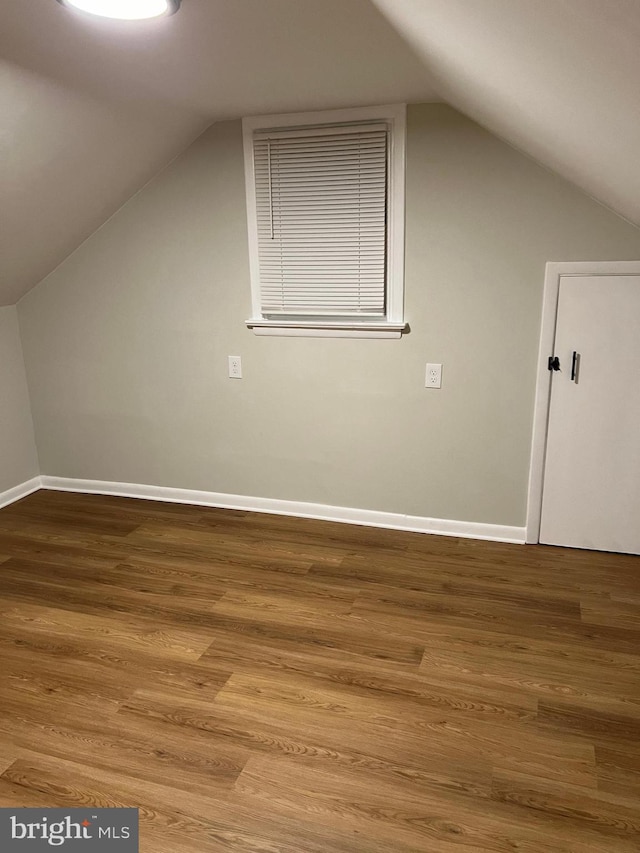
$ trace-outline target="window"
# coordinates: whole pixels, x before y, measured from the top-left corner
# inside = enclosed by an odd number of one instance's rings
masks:
[[[400,337],[403,329],[405,106],[396,106],[244,119],[243,123],[253,314],[246,324],[259,334],[383,337]]]

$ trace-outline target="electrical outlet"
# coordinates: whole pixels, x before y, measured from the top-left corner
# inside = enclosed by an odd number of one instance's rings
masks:
[[[242,379],[242,371],[241,356],[228,356],[228,374],[229,378]]]
[[[425,387],[438,389],[441,388],[442,380],[442,364],[427,363],[426,370]]]

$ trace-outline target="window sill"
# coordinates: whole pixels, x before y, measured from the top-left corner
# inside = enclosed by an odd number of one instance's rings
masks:
[[[356,338],[398,339],[407,328],[407,324],[390,322],[378,323],[360,323],[333,321],[322,322],[314,321],[287,321],[256,319],[246,320],[246,325],[253,330],[254,334],[264,336],[331,337]]]

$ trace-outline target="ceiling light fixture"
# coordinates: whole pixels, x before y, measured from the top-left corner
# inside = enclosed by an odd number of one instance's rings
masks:
[[[114,19],[133,20],[151,19],[171,15],[178,10],[181,0],[58,0],[62,5],[70,7],[95,15]]]

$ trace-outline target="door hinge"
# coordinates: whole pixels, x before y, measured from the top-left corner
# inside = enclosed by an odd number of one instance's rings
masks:
[[[560,362],[558,356],[550,356],[548,359],[548,371],[560,371]]]

